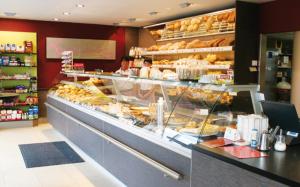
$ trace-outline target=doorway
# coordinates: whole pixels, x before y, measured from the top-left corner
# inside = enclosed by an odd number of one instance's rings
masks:
[[[261,35],[260,48],[260,66],[259,81],[261,88],[261,92],[265,94],[265,99],[271,101],[290,102],[291,96],[292,65],[293,54],[294,36],[294,32],[288,32],[284,33],[280,33],[266,34]]]

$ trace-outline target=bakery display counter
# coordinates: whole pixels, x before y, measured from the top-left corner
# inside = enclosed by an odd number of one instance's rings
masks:
[[[139,186],[143,183],[143,186],[165,186],[186,187],[190,187],[190,164],[191,150],[180,146],[178,144],[170,142],[150,133],[143,129],[136,126],[129,125],[104,113],[99,112],[65,100],[52,95],[48,95],[46,106],[47,106],[48,116],[49,123],[56,129],[76,145],[103,167],[128,186]]]
[[[249,159],[239,159],[232,156],[218,148],[210,148],[199,144],[197,145],[193,145],[192,158],[192,180],[191,186],[195,187],[202,186],[268,186],[272,187],[283,186],[300,186],[300,172],[299,167],[300,147],[296,146],[288,147],[287,152],[281,152],[271,151],[267,153],[268,157],[255,158]]]
[[[60,132],[106,169],[129,186],[161,186],[188,187],[191,183],[191,161],[192,155],[191,144],[196,144],[206,138],[222,137],[226,127],[236,125],[236,115],[243,113],[260,113],[260,108],[256,106],[256,99],[257,85],[221,85],[203,84],[191,82],[156,80],[143,79],[135,77],[126,77],[93,73],[83,74],[70,73],[66,75],[74,77],[74,81],[63,81],[49,91],[47,99],[48,118],[50,123]],[[81,77],[90,78],[85,81],[76,81]]]

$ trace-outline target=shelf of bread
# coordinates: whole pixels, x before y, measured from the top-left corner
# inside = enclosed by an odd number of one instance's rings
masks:
[[[190,41],[184,41],[176,42],[172,43],[172,42],[160,45],[153,45],[145,50],[142,54],[143,55],[157,55],[170,54],[189,53],[220,52],[233,51],[234,41],[235,43],[234,37],[219,37],[221,38],[217,38],[208,40],[203,40],[197,39]]]
[[[228,70],[232,67],[229,65],[205,65],[201,67],[205,68],[203,69],[216,70]],[[155,68],[166,69],[176,69],[176,66],[174,65],[153,65],[151,66]]]
[[[215,47],[203,48],[185,49],[175,49],[171,50],[153,51],[145,51],[142,55],[146,56],[155,55],[169,55],[184,54],[201,53],[205,53],[222,52],[226,52],[233,51],[233,47],[231,46],[226,46],[222,47]]]
[[[233,34],[235,31],[235,26],[236,14],[235,9],[228,9],[222,11],[214,12],[197,16],[181,19],[165,23],[162,24],[163,28],[161,29],[155,29],[157,25],[154,25],[154,27],[146,27],[150,30],[150,34],[158,41],[167,41],[172,40],[185,39],[197,37],[203,37],[227,34]]]

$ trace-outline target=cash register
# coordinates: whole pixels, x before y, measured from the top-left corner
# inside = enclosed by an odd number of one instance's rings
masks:
[[[277,102],[267,101],[262,101],[261,104],[262,104],[263,112],[269,119],[269,124],[271,128],[275,128],[276,126],[280,126],[281,130],[282,128],[286,135],[286,144],[289,145],[293,145],[300,144],[300,121],[295,107],[293,104]]]

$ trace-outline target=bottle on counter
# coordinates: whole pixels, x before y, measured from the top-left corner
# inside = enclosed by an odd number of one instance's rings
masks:
[[[258,130],[256,129],[252,129],[251,134],[251,142],[250,146],[254,148],[258,147],[257,146],[258,134]]]
[[[164,106],[165,103],[163,98],[161,97],[159,97],[157,104],[157,110],[156,108],[157,113],[156,111],[157,115],[157,132],[158,134],[162,134],[164,127],[164,108],[165,104]]]

